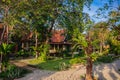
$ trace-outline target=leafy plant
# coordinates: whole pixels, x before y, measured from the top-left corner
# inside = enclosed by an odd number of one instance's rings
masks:
[[[33,50],[33,55],[37,54],[36,53],[36,51],[39,55],[39,59],[42,61],[46,61],[47,59],[47,54],[49,51],[49,45],[47,44],[43,44],[38,47],[37,48],[33,46],[32,48]]]
[[[59,70],[65,70],[69,68],[70,66],[64,62],[60,62],[59,65]]]
[[[92,59],[92,61],[96,61],[97,59],[97,58],[101,55],[97,53],[93,53],[90,55]]]
[[[21,49],[23,50],[19,50],[21,51],[17,52],[17,56],[20,57],[27,57],[32,54],[30,53],[32,52],[29,52],[25,50]]]
[[[97,60],[98,62],[109,63],[113,61],[114,59],[112,56],[108,55],[104,55],[100,56]]]
[[[69,61],[71,65],[76,64],[82,64],[80,63],[85,64],[86,62],[87,61],[83,58],[79,58],[81,57],[77,58],[74,58]]]
[[[42,61],[46,61],[47,59],[47,54],[49,51],[49,45],[48,44],[44,44],[40,46],[40,58]]]
[[[109,42],[110,46],[110,48],[109,52],[112,54],[119,55],[120,53],[120,41],[116,40],[116,37],[112,37],[114,38],[111,38]]]
[[[13,65],[8,65],[6,69],[6,71],[2,71],[0,74],[0,78],[7,79],[5,80],[9,79],[12,80],[16,78],[23,77],[25,74],[31,72],[27,70],[22,68],[17,67]]]
[[[9,53],[10,53],[13,46],[12,44],[1,43],[3,44],[0,46],[0,53],[2,57],[1,61],[2,63],[1,70],[2,70],[6,69],[4,68],[7,67],[9,60]]]

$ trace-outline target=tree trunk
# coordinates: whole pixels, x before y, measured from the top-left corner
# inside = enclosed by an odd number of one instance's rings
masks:
[[[51,22],[51,25],[46,35],[45,34],[46,37],[45,44],[48,44],[49,40],[49,36],[50,38],[49,33],[50,35],[52,31],[54,26],[55,21],[54,18]]]
[[[2,71],[3,70],[2,67],[2,58],[3,60],[2,56],[3,56],[1,53],[1,60],[0,58],[1,66],[0,64],[1,70]]]
[[[35,34],[35,43],[36,53],[35,57],[38,58],[39,57],[39,53],[37,52],[38,42],[38,36],[36,31]]]
[[[4,25],[3,31],[1,37],[1,44],[3,42],[5,30],[6,30],[5,26]]]
[[[85,49],[85,52],[87,56],[87,60],[86,71],[86,75],[85,80],[92,80],[92,67],[93,63],[92,62],[92,58],[89,56],[91,55],[93,51],[93,47],[91,43],[92,40],[89,33],[88,32],[88,36],[86,38],[88,45]]]
[[[6,39],[7,37],[6,41],[7,45],[9,42],[9,30],[7,25],[6,27]]]
[[[85,80],[92,80],[92,58],[88,56],[87,59],[86,71],[86,75]]]
[[[49,37],[47,35],[46,38],[45,44],[48,44],[49,40]]]
[[[36,51],[36,55],[35,56],[37,60],[39,56],[39,52]]]
[[[100,53],[102,53],[102,43],[100,43]]]

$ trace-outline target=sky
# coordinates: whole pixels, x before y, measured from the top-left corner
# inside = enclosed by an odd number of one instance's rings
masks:
[[[100,18],[102,19],[95,18],[96,12],[99,8],[103,7],[105,3],[109,3],[109,1],[107,0],[93,0],[92,4],[91,5],[90,10],[86,7],[85,6],[83,11],[86,13],[88,13],[91,18],[92,19],[96,22],[95,23],[102,21],[105,21],[109,18],[104,17],[106,18]],[[115,8],[119,6],[120,6],[120,0],[113,0],[113,2],[109,5],[112,6],[113,6],[113,10],[117,9]],[[107,15],[109,14],[107,13],[111,10],[106,10],[104,14]]]

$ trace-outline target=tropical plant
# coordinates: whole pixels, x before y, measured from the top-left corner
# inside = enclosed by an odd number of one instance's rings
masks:
[[[2,45],[0,45],[0,49],[1,59],[1,64],[2,62],[1,69],[2,71],[5,70],[5,66],[6,68],[9,62],[9,53],[10,53],[13,46],[14,45],[10,44],[2,43]]]
[[[47,59],[47,55],[49,52],[49,45],[47,44],[43,44],[42,46],[41,44],[40,54],[40,58],[42,61],[46,61]]]
[[[10,80],[14,80],[14,79],[22,77],[26,74],[30,72],[31,71],[21,68],[17,67],[14,65],[10,65],[10,63],[7,67],[6,71],[1,72],[0,74],[0,78],[7,80],[9,79]]]
[[[91,38],[92,33],[91,35],[89,30],[87,33],[85,37],[83,34],[78,30],[80,29],[75,29],[74,35],[76,36],[73,36],[73,41],[75,42],[75,46],[80,46],[78,47],[82,46],[85,52],[87,62],[86,60],[87,63],[86,68],[86,80],[92,80],[92,63],[93,65],[91,54],[93,53],[92,48],[92,38],[91,40],[92,36]]]
[[[37,57],[35,58],[40,58],[42,62],[43,61],[46,61],[47,59],[47,55],[49,52],[49,45],[47,44],[42,44],[38,47],[33,46],[32,48],[33,50],[33,54]]]

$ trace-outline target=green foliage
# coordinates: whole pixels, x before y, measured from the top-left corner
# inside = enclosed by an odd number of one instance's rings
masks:
[[[113,54],[120,55],[120,45],[114,46],[116,45],[112,45],[110,49],[110,53]]]
[[[94,53],[96,52],[93,53],[90,55],[92,59],[93,62],[97,60],[97,58],[101,55],[98,53]]]
[[[66,70],[71,66],[69,65],[64,62],[60,62],[59,65],[58,69],[61,70]]]
[[[32,54],[30,53],[32,52],[29,52],[25,50],[21,49],[23,50],[18,51],[17,54],[18,57],[27,57]]]
[[[78,43],[73,46],[75,47],[80,47],[81,44],[83,47],[87,47],[87,43],[84,35],[80,32],[78,28],[76,28],[75,30],[74,28],[73,35],[74,35],[72,40],[76,43]]]
[[[42,61],[46,61],[47,59],[47,54],[49,53],[49,49],[50,45],[48,44],[42,44],[38,47],[33,46],[32,48],[33,50],[33,55],[36,55],[36,52],[40,53],[39,54],[39,59]]]
[[[71,57],[70,51],[67,47],[67,49],[63,51],[60,53],[63,57],[64,58]]]
[[[20,56],[23,56],[24,54],[24,50],[20,50],[19,52],[16,53]]]
[[[97,58],[97,62],[109,63],[113,61],[114,61],[115,58],[112,56],[108,55],[105,55],[101,56]]]
[[[114,55],[106,54],[106,52],[102,52],[104,53],[93,53],[90,55],[92,59],[92,61],[96,63],[96,62],[109,63],[115,60],[116,58]],[[108,54],[108,51],[107,52]]]
[[[13,46],[14,45],[10,44],[2,43],[0,46],[0,54],[2,55],[1,59],[2,58],[1,60],[2,66],[0,67],[4,68],[8,65],[9,59],[9,53],[10,53]]]
[[[31,49],[33,50],[32,53],[35,57],[36,53],[36,51],[38,51],[40,49],[34,46],[32,46]]]
[[[1,54],[6,55],[11,52],[11,50],[13,46],[14,45],[10,44],[2,43],[2,45],[0,45],[0,52]]]
[[[48,44],[44,44],[42,45],[41,45],[39,49],[40,51],[40,57],[39,57],[42,61],[46,61],[47,59],[47,55],[49,52],[49,45]]]
[[[0,74],[0,78],[2,78],[6,80],[9,79],[11,80],[22,77],[26,74],[30,72],[31,71],[29,71],[25,69],[19,68],[13,65],[8,65],[6,71],[1,72]]]
[[[85,64],[86,62],[85,58],[80,57],[82,58],[80,58],[79,56],[78,58],[74,58],[70,60],[70,64],[72,65],[77,64]]]
[[[113,54],[119,55],[120,53],[120,41],[117,40],[113,38],[110,43],[110,53]]]

